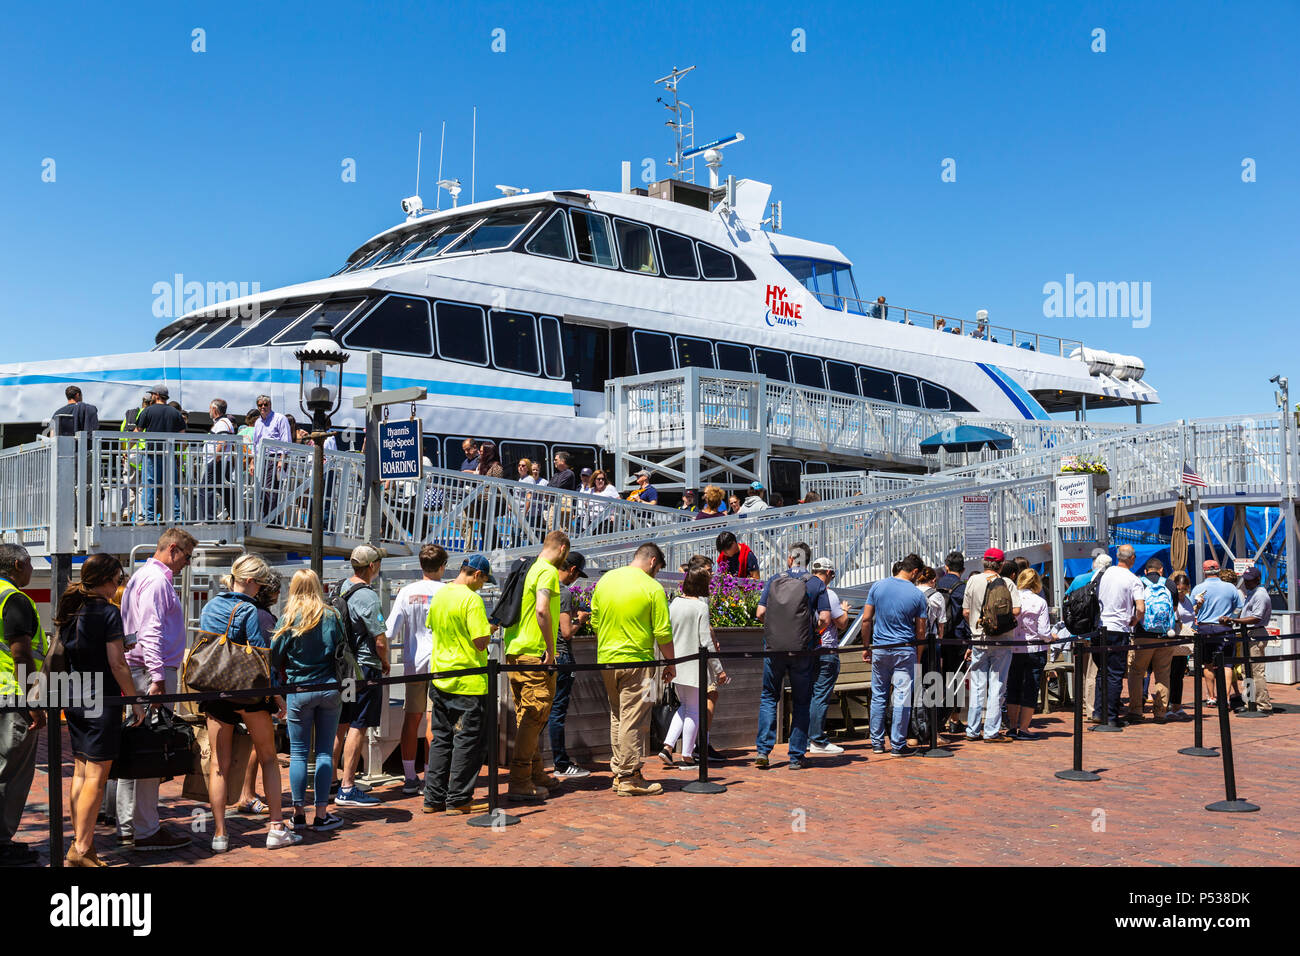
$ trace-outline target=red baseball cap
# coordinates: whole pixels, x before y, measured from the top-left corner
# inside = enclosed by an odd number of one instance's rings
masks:
[[[1208,573],[1220,571],[1219,563],[1213,559],[1206,559],[1202,565],[1202,573]]]
[[[1001,549],[995,548],[989,548],[984,552],[983,559],[1001,562],[1005,560],[1005,554]]]

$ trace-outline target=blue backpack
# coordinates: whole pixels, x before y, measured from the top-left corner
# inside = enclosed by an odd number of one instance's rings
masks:
[[[1163,581],[1153,584],[1148,581],[1145,594],[1145,609],[1142,627],[1146,632],[1164,635],[1173,624],[1174,610],[1171,593]]]

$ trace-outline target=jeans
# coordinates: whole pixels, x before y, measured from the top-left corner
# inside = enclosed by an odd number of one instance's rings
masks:
[[[888,692],[892,684],[892,703],[894,715],[890,736],[892,749],[896,752],[906,746],[917,658],[916,647],[879,647],[872,650],[872,683],[870,713],[870,731],[873,746],[883,746]]]
[[[328,803],[328,794],[333,778],[332,754],[341,710],[341,696],[338,690],[321,691],[289,694],[286,701],[287,728],[290,746],[290,760],[289,777],[293,806],[305,807],[308,757],[314,729],[316,762],[313,784],[313,795],[316,806],[321,807]]]
[[[472,800],[475,783],[483,764],[488,742],[483,728],[488,697],[452,694],[431,686],[429,718],[433,733],[428,769],[426,773],[424,802],[426,806],[461,806]]]
[[[968,710],[966,734],[970,737],[982,736],[987,739],[997,736],[1002,728],[1002,708],[1013,651],[1011,647],[981,647],[977,645],[972,647],[970,675],[971,702]]]
[[[159,513],[157,500],[164,482],[165,470],[169,458],[172,472],[173,521],[179,523],[181,518],[179,486],[180,482],[179,462],[166,453],[146,453],[144,463],[144,504],[145,522],[150,523],[164,521],[163,516]]]
[[[161,826],[158,813],[158,795],[161,779],[119,780],[117,790],[117,815],[119,832],[131,833],[138,839],[147,838],[157,833]],[[130,671],[138,694],[147,694],[152,682],[148,672],[143,667],[131,666]],[[164,671],[164,691],[168,694],[176,694],[178,686],[177,668],[166,667]]]
[[[1097,655],[1099,672],[1092,717],[1112,724],[1117,720],[1119,713],[1119,706],[1127,668],[1130,635],[1122,632],[1103,630],[1097,634],[1095,645],[1111,648],[1105,657],[1106,674],[1101,674],[1100,670],[1102,658]],[[1108,695],[1105,714],[1102,718],[1103,700],[1103,691]],[[1142,701],[1138,701],[1138,708],[1141,709]]]
[[[781,658],[765,658],[756,748],[759,755],[768,756],[775,744],[777,726],[776,713],[785,680],[788,675],[792,699],[792,726],[788,746],[789,757],[793,760],[801,759],[806,753],[815,662],[811,657]]]
[[[12,844],[27,802],[37,763],[37,746],[40,736],[26,710],[0,711],[0,847]]]
[[[809,741],[822,747],[829,742],[825,729],[825,718],[831,696],[841,668],[839,654],[828,654],[815,660],[815,674],[809,712]]]
[[[554,768],[558,773],[572,765],[565,746],[565,721],[575,679],[574,672],[555,672],[556,683],[554,697],[548,721],[549,736]],[[555,663],[561,665],[575,663],[571,652],[557,646]]]

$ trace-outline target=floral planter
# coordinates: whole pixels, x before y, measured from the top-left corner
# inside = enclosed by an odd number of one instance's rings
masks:
[[[1093,487],[1096,492],[1107,492],[1110,488],[1110,477],[1108,473],[1093,473]]]

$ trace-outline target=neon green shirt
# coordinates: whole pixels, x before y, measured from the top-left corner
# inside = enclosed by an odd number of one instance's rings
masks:
[[[663,588],[648,574],[636,567],[628,566],[604,574],[599,580],[592,595],[592,623],[597,635],[597,663],[621,663],[649,661],[654,659],[654,643],[666,645],[666,655],[671,657],[672,635],[666,595]]]
[[[463,584],[450,583],[438,590],[431,600],[426,621],[432,637],[431,671],[436,672],[467,668],[486,667],[488,659],[487,649],[478,650],[472,640],[489,635],[491,631],[482,597]],[[434,686],[447,693],[471,696],[482,696],[488,692],[487,675],[465,675],[433,679]]]
[[[536,615],[537,590],[550,591],[549,606],[553,632],[549,635],[552,648],[557,634],[560,609],[560,587],[557,568],[548,561],[538,558],[530,568],[525,579],[519,622],[505,630],[505,653],[509,655],[528,655],[541,657],[546,649],[546,636],[542,634]]]

